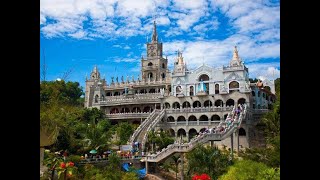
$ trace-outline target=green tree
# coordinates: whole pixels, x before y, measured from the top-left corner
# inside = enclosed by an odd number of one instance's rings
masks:
[[[229,159],[227,154],[222,152],[216,147],[204,147],[203,145],[199,145],[195,148],[191,151],[192,152],[187,153],[188,167],[188,174],[187,174],[189,177],[195,174],[200,174],[204,173],[209,175],[212,179],[217,179],[218,176],[222,175],[230,164]]]
[[[280,170],[278,169],[269,168],[268,166],[262,163],[257,162],[249,160],[238,160],[237,162],[228,169],[227,173],[222,176],[221,176],[220,180],[235,180],[233,179],[242,180],[258,180],[256,179],[263,180],[280,180]]]
[[[115,143],[118,145],[126,144],[130,137],[133,133],[134,131],[134,127],[133,125],[126,122],[122,122],[124,123],[119,123],[115,128],[116,133],[119,138],[119,140]]]
[[[134,172],[128,172],[124,173],[124,174],[121,179],[122,180],[139,180],[138,175]]]

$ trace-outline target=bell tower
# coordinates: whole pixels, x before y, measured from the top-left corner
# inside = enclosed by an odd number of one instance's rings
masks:
[[[162,43],[158,41],[158,37],[156,23],[154,20],[153,27],[153,31],[151,40],[152,41],[147,43],[147,59],[141,58],[141,63],[142,67],[141,70],[142,80],[147,81],[156,81],[165,80],[167,75],[167,58],[163,58],[162,56],[163,48]]]

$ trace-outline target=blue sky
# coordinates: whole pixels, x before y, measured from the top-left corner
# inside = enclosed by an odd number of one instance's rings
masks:
[[[216,67],[228,64],[232,56],[233,46],[238,45],[239,55],[249,69],[249,76],[273,79],[280,76],[280,1],[256,0],[144,0],[40,0],[40,64],[42,65],[45,56],[47,68],[47,80],[54,80],[58,78],[62,78],[65,73],[69,71],[68,80],[80,82],[81,86],[85,86],[85,78],[91,71],[96,64],[102,75],[109,83],[112,76],[132,76],[137,77],[139,73],[141,56],[146,56],[146,41],[151,39],[153,19],[156,19],[159,39],[163,44],[163,54],[169,58],[168,68],[172,68],[177,49],[181,51],[189,68],[194,68],[204,63]]]

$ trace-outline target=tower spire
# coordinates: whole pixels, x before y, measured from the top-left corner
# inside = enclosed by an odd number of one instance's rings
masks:
[[[156,21],[154,20],[153,26],[154,25],[152,38],[152,42],[157,42],[158,41],[158,37],[156,29]]]
[[[233,56],[232,60],[239,60],[238,52],[237,47],[238,46],[234,46],[234,49]]]

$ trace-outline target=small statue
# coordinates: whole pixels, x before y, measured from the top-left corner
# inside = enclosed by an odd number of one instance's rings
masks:
[[[116,81],[118,84],[118,77],[116,77]]]
[[[114,77],[111,77],[112,83],[114,83]]]
[[[134,75],[132,75],[132,82],[134,82]]]
[[[126,81],[129,82],[129,76],[127,74]]]
[[[122,75],[121,78],[121,82],[124,82],[124,79]]]
[[[140,75],[138,75],[138,80],[140,83]]]

